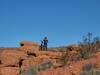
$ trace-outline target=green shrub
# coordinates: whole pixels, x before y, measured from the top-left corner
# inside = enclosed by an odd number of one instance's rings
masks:
[[[97,69],[94,64],[87,64],[83,67],[83,71],[79,74],[82,75],[100,75],[100,69]]]
[[[84,71],[79,75],[93,75],[93,71]]]
[[[94,69],[94,71],[93,75],[100,75],[100,69]]]
[[[27,70],[21,72],[21,75],[36,75],[39,71],[38,72],[38,67],[34,66],[32,67],[31,67]]]
[[[81,56],[83,59],[87,59],[87,58],[91,57],[94,50],[93,43],[94,43],[92,35],[92,33],[88,32],[84,37],[83,35],[82,42],[79,43],[80,47],[81,47],[81,51],[80,52]]]
[[[46,61],[48,62],[45,62],[37,66],[33,66],[28,69],[29,70],[21,71],[21,75],[37,75],[38,72],[44,70],[51,68],[53,65],[51,61]]]
[[[86,71],[82,71],[80,75],[100,75],[100,70],[98,69],[92,69],[94,70]]]
[[[45,62],[39,65],[39,71],[45,70],[51,68],[53,65],[51,61],[46,61],[48,62]]]
[[[90,71],[95,68],[95,64],[85,64],[87,65],[83,66],[82,70],[83,68],[83,71]]]

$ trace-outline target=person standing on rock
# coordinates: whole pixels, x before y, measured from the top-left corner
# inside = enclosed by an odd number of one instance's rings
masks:
[[[47,46],[48,43],[48,38],[46,37],[44,37],[43,41],[44,45],[43,43],[44,49],[44,50],[48,50],[47,49],[48,44]]]
[[[43,44],[44,44],[42,39],[41,41],[40,50],[43,50]]]

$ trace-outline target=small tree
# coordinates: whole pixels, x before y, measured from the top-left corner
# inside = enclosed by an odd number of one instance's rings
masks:
[[[94,38],[94,43],[93,41],[94,46],[94,50],[97,51],[98,51],[98,50],[100,47],[100,38],[98,36]]]
[[[80,50],[81,57],[86,59],[86,58],[90,57],[92,52],[93,52],[93,40],[92,33],[88,32],[85,36],[83,36],[82,42],[79,43],[79,44],[81,47],[81,52]]]

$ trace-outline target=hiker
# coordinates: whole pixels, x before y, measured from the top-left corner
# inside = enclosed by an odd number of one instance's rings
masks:
[[[41,40],[40,50],[43,50],[43,41]]]
[[[44,36],[43,43],[44,50],[47,50],[47,47],[48,39],[49,38],[45,37]]]

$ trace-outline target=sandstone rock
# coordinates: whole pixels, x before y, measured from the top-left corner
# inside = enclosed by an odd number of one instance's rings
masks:
[[[29,57],[23,61],[21,68],[23,70],[27,70],[29,67],[34,66],[35,66],[41,63],[40,61],[42,61],[37,57]]]
[[[2,64],[0,64],[0,68],[4,67],[4,65]]]
[[[45,71],[40,72],[38,75],[72,75],[70,72],[63,68],[59,68],[55,69],[51,68],[52,69],[49,69]]]
[[[25,41],[26,42],[21,42],[22,47],[21,45],[20,49],[22,50],[27,53],[27,52],[30,53],[35,53],[33,52],[37,53],[35,52],[39,51],[39,45],[38,44],[33,42]]]
[[[0,68],[0,75],[19,75],[20,69],[16,67],[4,67]]]
[[[21,69],[22,67],[22,70],[26,70],[30,67],[33,66],[37,66],[46,61],[50,59],[49,58],[48,56],[40,56],[38,57],[29,57],[23,61],[22,65]]]
[[[60,52],[46,51],[39,51],[39,53],[37,54],[42,55],[46,55],[50,57],[52,59],[56,59],[62,56],[62,53]]]
[[[81,48],[79,45],[75,44],[71,45],[70,45],[66,48],[70,50],[70,51],[74,50],[75,51],[79,51]]]
[[[22,46],[39,46],[37,43],[29,41],[23,41],[19,44]]]
[[[69,60],[73,61],[74,60],[79,60],[80,58],[80,53],[76,51],[69,51],[68,55],[67,55]]]
[[[25,54],[25,52],[18,50],[4,50],[0,56],[1,58],[1,63],[5,65],[6,66],[14,65],[18,65],[18,64],[20,60],[20,59],[24,59],[28,56]]]
[[[20,47],[21,50],[27,53],[38,53],[36,52],[40,49],[39,48],[38,46],[22,46],[24,47]]]
[[[61,65],[62,67],[62,63],[58,61],[56,60],[58,59],[52,59],[51,62],[53,63],[53,67],[56,68],[60,67]]]
[[[50,56],[45,55],[41,55],[37,57],[40,59],[42,60],[40,61],[49,60],[50,58]]]

